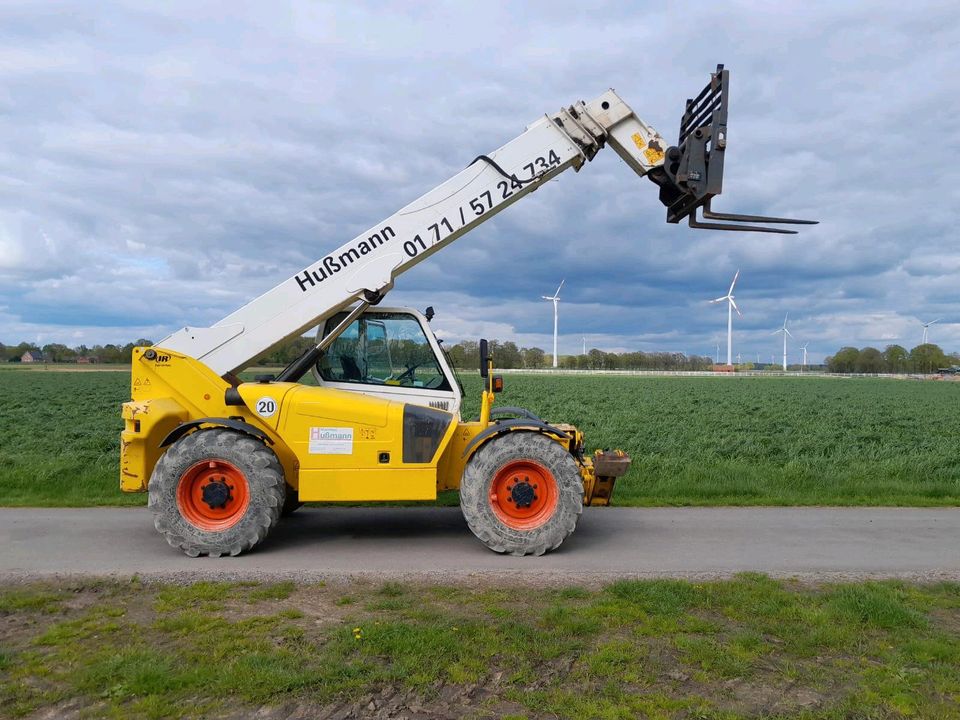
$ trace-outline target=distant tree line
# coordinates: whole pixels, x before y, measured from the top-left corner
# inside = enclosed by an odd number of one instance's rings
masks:
[[[621,353],[608,353],[593,348],[585,355],[561,355],[558,360],[560,368],[590,370],[606,369],[669,370],[708,370],[713,368],[713,360],[708,357],[694,356],[688,357],[681,353],[645,353],[641,352]],[[537,347],[522,347],[511,341],[489,340],[487,346],[497,368],[510,369],[536,369],[552,367],[552,355]],[[259,358],[257,363],[286,365],[315,343],[315,338],[301,337],[279,346]],[[443,345],[453,366],[459,369],[473,370],[479,368],[479,341],[466,340],[450,346]],[[394,358],[405,357],[403,348],[390,343]],[[411,348],[410,352],[422,352],[416,348]]]
[[[682,353],[658,352],[650,353],[640,352],[610,353],[592,348],[587,354],[563,355],[558,358],[558,366],[565,369],[594,370],[708,370],[713,368],[713,359],[703,356],[687,356]],[[505,369],[536,369],[552,367],[552,355],[537,347],[521,347],[511,341],[490,340],[487,345],[497,367]],[[479,342],[467,340],[446,348],[449,358],[454,366],[461,369],[479,368]]]
[[[310,348],[314,347],[317,343],[316,337],[311,336],[301,336],[288,341],[280,345],[276,346],[256,360],[255,364],[272,365],[279,365],[286,366],[301,355]]]
[[[113,344],[69,347],[63,344],[53,343],[41,346],[35,343],[23,342],[16,345],[6,345],[0,341],[0,362],[19,362],[25,353],[29,352],[42,358],[42,362],[51,363],[70,363],[83,362],[117,364],[127,364],[131,362],[133,348],[153,345],[154,341],[142,338],[122,345]],[[314,337],[298,337],[272,349],[256,360],[257,363],[286,365],[316,343]]]
[[[873,347],[844,347],[824,360],[829,373],[932,373],[940,369],[960,364],[960,353],[946,353],[936,344],[928,343],[916,346],[910,351],[899,345],[889,345],[882,351]],[[711,370],[715,362],[710,357],[668,352],[635,352],[611,353],[592,348],[585,354],[559,356],[558,363],[562,369],[595,370]],[[142,338],[122,345],[112,344],[70,347],[59,343],[40,345],[27,342],[11,345],[0,344],[0,362],[18,362],[25,353],[40,354],[44,363],[72,363],[81,362],[129,364],[133,347],[153,345],[153,341]],[[489,349],[497,367],[505,369],[538,369],[552,367],[552,356],[539,347],[522,347],[511,341],[490,340]],[[286,365],[316,343],[314,337],[299,337],[275,347],[257,359],[258,364]],[[445,348],[452,364],[457,368],[471,370],[479,367],[479,342],[466,340]]]
[[[919,345],[908,351],[901,345],[889,345],[882,351],[872,347],[857,348],[853,347],[844,347],[832,356],[826,357],[825,364],[830,372],[843,373],[933,373],[940,369],[960,364],[960,357],[957,353],[947,354],[936,344],[927,343]]]
[[[42,362],[53,363],[74,363],[79,362],[127,364],[131,362],[133,347],[153,345],[153,341],[142,338],[124,345],[111,344],[87,346],[83,344],[71,347],[58,343],[52,343],[41,346],[35,343],[23,342],[16,345],[6,345],[0,342],[0,362],[19,362],[25,353],[30,353],[35,357],[42,358]]]

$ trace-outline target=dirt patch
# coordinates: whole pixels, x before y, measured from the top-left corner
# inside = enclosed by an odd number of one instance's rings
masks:
[[[465,718],[498,718],[513,714],[525,717],[536,717],[520,704],[500,701],[489,688],[477,686],[468,687],[444,685],[438,687],[428,696],[406,692],[395,686],[388,686],[378,692],[366,695],[355,701],[319,705],[306,701],[259,707],[254,713],[236,711],[214,716],[223,720],[247,720],[252,717],[262,720],[351,720],[359,718],[374,720],[459,720]]]
[[[788,682],[778,682],[776,678],[768,678],[766,682],[733,678],[714,689],[730,700],[731,709],[749,716],[753,716],[765,713],[795,712],[801,710],[814,710],[825,704],[829,699],[828,695]]]

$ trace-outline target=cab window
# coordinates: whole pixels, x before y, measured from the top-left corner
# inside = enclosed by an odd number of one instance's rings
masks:
[[[366,313],[356,320],[334,341],[318,364],[319,372],[324,381],[448,390],[451,388],[437,361],[420,324],[415,317],[400,313]],[[330,332],[345,316],[344,312],[327,320],[324,332]]]

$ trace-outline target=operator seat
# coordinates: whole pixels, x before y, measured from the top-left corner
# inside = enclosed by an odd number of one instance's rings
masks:
[[[340,354],[339,358],[343,371],[342,376],[344,380],[361,381],[362,377],[359,367],[355,360],[346,354]]]

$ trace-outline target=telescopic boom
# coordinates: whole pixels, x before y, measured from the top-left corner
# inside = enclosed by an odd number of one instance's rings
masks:
[[[533,122],[521,135],[493,152],[476,157],[464,170],[209,328],[183,327],[156,345],[195,357],[221,376],[241,369],[272,347],[311,328],[358,301],[374,304],[392,287],[398,276],[568,169],[578,170],[608,144],[640,176],[647,176],[660,187],[660,199],[668,207],[667,222],[688,218],[691,227],[789,233],[794,232],[731,222],[805,223],[809,221],[712,213],[710,199],[721,192],[726,133],[729,72],[720,66],[704,90],[687,104],[677,145],[668,147],[663,138],[611,90],[588,103],[580,102]],[[724,223],[698,222],[695,211],[702,206],[704,217],[728,221]]]

